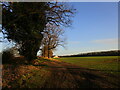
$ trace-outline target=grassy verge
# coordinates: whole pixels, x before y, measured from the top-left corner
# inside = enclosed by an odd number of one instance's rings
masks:
[[[22,59],[20,58],[18,58],[20,59],[16,58],[17,59],[19,60],[14,60],[14,63],[7,64],[3,64],[2,77],[2,87],[5,88],[42,88],[43,85],[48,78],[49,76],[49,71],[44,68],[41,67],[43,66],[42,63],[45,62],[50,62],[52,61],[46,58],[40,58],[36,59],[29,63],[24,61],[22,57]]]

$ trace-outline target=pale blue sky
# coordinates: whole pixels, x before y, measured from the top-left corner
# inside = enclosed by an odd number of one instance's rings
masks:
[[[70,4],[74,6],[77,10],[77,12],[74,18],[73,19],[73,23],[71,28],[65,28],[65,37],[67,37],[67,42],[66,49],[59,47],[55,53],[57,55],[63,55],[76,54],[84,52],[98,51],[109,50],[113,50],[118,49],[118,40],[117,42],[118,36],[118,3],[116,2],[71,2]]]

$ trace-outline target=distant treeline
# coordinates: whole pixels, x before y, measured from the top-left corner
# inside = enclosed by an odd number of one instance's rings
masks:
[[[97,52],[83,53],[75,55],[60,56],[63,57],[80,57],[93,56],[120,56],[120,50],[116,50],[112,51],[105,51]]]

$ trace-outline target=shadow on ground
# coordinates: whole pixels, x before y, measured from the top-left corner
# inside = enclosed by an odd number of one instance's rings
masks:
[[[46,82],[44,87],[51,88],[51,87],[54,88],[62,88],[60,87],[65,88],[108,88],[119,87],[119,86],[118,82],[119,84],[118,76],[117,76],[106,74],[99,70],[90,69],[86,68],[79,67],[74,65],[63,62],[51,62],[47,63],[43,63],[44,68],[46,68],[51,72],[50,77]],[[113,80],[117,80],[114,82],[112,82],[111,79]]]
[[[118,80],[118,76],[116,75],[107,74],[102,71],[98,70],[91,69],[79,67],[78,66],[63,62],[53,61],[49,61],[51,62],[45,61],[47,62],[42,62],[41,64],[37,65],[32,65],[30,64],[26,65],[22,63],[16,65],[14,64],[8,65],[3,67],[3,87],[12,88],[48,88],[118,88],[119,86],[120,81]]]

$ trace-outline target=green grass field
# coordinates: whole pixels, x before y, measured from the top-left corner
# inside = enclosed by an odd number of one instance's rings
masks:
[[[59,60],[69,63],[71,63],[77,65],[81,67],[85,67],[86,68],[98,70],[111,73],[116,74],[120,73],[119,72],[118,64],[119,65],[120,64],[118,60],[118,56],[98,56],[94,57],[73,57],[59,58]]]

